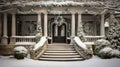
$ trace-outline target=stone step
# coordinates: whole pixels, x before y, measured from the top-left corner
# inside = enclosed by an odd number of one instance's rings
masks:
[[[59,51],[55,50],[57,51],[46,51],[48,54],[48,52],[51,53],[72,53],[77,51]]]
[[[63,49],[68,50],[66,49],[70,50],[74,50],[74,48],[68,48],[62,47],[64,48],[57,47],[55,48],[48,48],[46,49],[51,49],[58,50]]]
[[[78,53],[46,53],[46,52],[42,55],[52,55],[59,56],[57,55],[61,56],[65,56],[68,55],[66,56],[71,55],[78,55]]]
[[[42,55],[42,58],[80,58],[80,55],[71,55],[65,56],[61,56],[57,55],[59,56],[55,55],[57,56],[49,55]]]
[[[75,48],[72,46],[49,46],[46,48]]]
[[[55,43],[53,44],[49,44],[46,50],[43,54],[39,59],[40,60],[44,60],[49,61],[47,60],[52,61],[70,61],[75,60],[73,61],[78,60],[82,60],[84,59],[80,57],[80,56],[75,50],[73,46],[74,45],[62,43]]]
[[[76,61],[85,60],[82,58],[41,58],[38,60],[50,61]]]
[[[50,44],[47,46],[74,46],[71,44]]]
[[[76,49],[69,49],[71,48],[67,49],[63,49],[61,48],[57,49],[53,48],[54,49],[47,48],[47,51],[74,51]]]

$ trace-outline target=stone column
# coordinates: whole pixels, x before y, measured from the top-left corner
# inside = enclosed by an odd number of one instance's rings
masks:
[[[82,27],[82,19],[81,14],[78,14],[78,25],[77,34],[78,36],[80,32],[80,28]]]
[[[73,39],[75,36],[75,14],[73,12],[71,15],[71,43],[73,43]]]
[[[40,34],[42,37],[42,33],[41,22],[41,14],[39,13],[37,17],[37,33],[41,33]]]
[[[48,18],[47,20],[48,17],[46,12],[44,15],[44,36],[47,36],[47,24]]]
[[[7,32],[7,13],[4,13],[3,26],[3,34],[2,43],[3,45],[7,45],[8,44],[7,37],[8,39]]]
[[[101,36],[105,36],[105,32],[104,21],[104,14],[102,14],[101,17]]]
[[[71,24],[72,28],[71,35],[73,38],[75,35],[75,14],[73,12],[71,19],[72,17]]]
[[[0,13],[0,45],[1,43],[1,39],[2,35],[1,37],[2,31],[2,18]]]
[[[14,13],[12,13],[12,35],[10,44],[14,44],[13,45],[15,44],[15,40],[14,36],[16,36],[16,14]]]

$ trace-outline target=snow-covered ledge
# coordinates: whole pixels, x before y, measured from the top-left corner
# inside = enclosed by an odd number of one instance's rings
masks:
[[[56,2],[54,1],[38,1],[34,2],[36,1],[32,1],[26,2],[28,1],[25,2],[19,1],[15,1],[11,3],[9,2],[3,5],[4,6],[9,6],[14,5],[26,7],[24,6],[41,6],[39,7],[43,6],[47,7],[48,6],[87,6],[85,5],[94,6],[101,6],[105,4],[102,2],[92,2],[94,1],[88,2],[81,2],[67,1]]]

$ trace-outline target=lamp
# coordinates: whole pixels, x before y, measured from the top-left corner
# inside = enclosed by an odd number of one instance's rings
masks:
[[[105,27],[109,27],[109,22],[107,20],[104,25]]]

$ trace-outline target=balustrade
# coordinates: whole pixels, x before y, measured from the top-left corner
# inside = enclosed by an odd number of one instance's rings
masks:
[[[95,42],[96,40],[105,38],[105,36],[85,36],[85,37],[87,40],[87,42]]]
[[[35,37],[36,36],[14,36],[12,37],[16,39],[16,41],[15,45],[35,45],[36,40]]]

